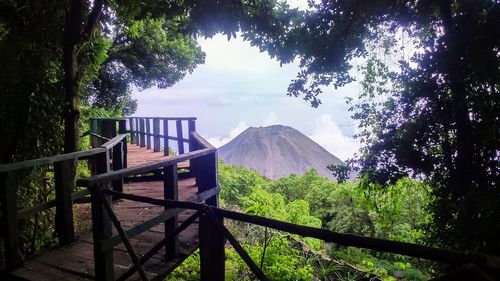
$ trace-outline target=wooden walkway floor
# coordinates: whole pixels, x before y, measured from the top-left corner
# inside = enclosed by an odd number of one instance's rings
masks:
[[[23,266],[12,273],[14,277],[29,280],[89,280],[94,279],[94,266],[92,232],[81,235],[75,243],[65,247],[60,247],[41,253],[25,262]],[[145,270],[150,278],[167,270],[172,270],[198,248],[198,223],[196,222],[179,234],[180,250],[180,256],[172,260],[166,260],[164,247],[144,265]],[[163,207],[125,200],[119,200],[112,205],[125,230],[163,211]],[[143,255],[164,237],[164,225],[160,224],[131,239],[131,243],[139,257]],[[124,184],[124,192],[161,199],[163,198],[163,181],[148,181],[146,182],[133,182]],[[163,152],[155,152],[133,145],[128,145],[128,166],[130,167],[158,160],[164,159]],[[132,266],[132,262],[122,243],[114,248],[115,279]],[[194,178],[179,179],[179,200],[184,201],[193,197],[198,193]],[[195,211],[186,210],[178,216],[180,224]],[[136,273],[128,280],[138,280],[140,276]],[[185,164],[178,167],[184,168]]]

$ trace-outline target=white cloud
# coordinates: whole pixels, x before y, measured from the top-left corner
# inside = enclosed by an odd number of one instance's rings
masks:
[[[270,112],[263,121],[263,126],[268,126],[280,124],[282,123],[279,118],[278,118],[274,112]]]
[[[245,122],[241,121],[240,121],[236,127],[232,129],[227,137],[212,137],[207,138],[207,141],[218,149],[220,147],[227,143],[247,129],[249,127]]]
[[[315,122],[315,126],[313,132],[309,137],[323,147],[328,151],[342,160],[352,157],[358,150],[360,146],[359,142],[351,137],[344,135],[338,126],[333,120],[331,115],[326,114],[319,117]]]
[[[308,4],[306,0],[286,0],[287,4],[289,4],[291,8],[298,8],[300,10],[304,10],[308,9]]]

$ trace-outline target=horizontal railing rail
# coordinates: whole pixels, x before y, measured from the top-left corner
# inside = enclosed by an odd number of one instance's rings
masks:
[[[109,150],[119,142],[124,141],[122,140],[126,137],[125,133],[117,136],[112,139],[108,139],[101,136],[99,136],[108,141],[100,147],[87,150],[61,154],[53,156],[34,159],[25,160],[11,163],[7,164],[0,164],[0,173],[24,169],[31,168],[39,166],[47,165],[68,160],[80,160],[87,159],[92,156],[105,152],[106,149]],[[90,135],[96,135],[91,133]]]
[[[131,118],[154,119],[164,120],[175,121],[181,120],[182,121],[195,121],[198,119],[195,117],[155,117],[135,116],[133,117],[128,117],[129,119]]]
[[[151,172],[164,167],[180,163],[185,161],[194,159],[215,152],[215,149],[207,148],[204,149],[186,153],[181,155],[170,156],[166,159],[124,169],[103,174],[96,175],[88,178],[78,180],[77,183],[78,186],[85,187],[96,185],[108,182],[114,180],[123,179],[130,176]]]
[[[131,136],[131,143],[139,145],[141,147],[146,147],[158,153],[163,147],[164,155],[169,156],[171,147],[169,142],[173,141],[177,142],[177,150],[178,154],[185,154],[185,145],[188,145],[189,151],[193,151],[193,148],[189,145],[190,143],[191,132],[195,132],[195,117],[128,117],[128,131]],[[172,121],[174,124],[175,135],[171,135],[169,128]],[[187,137],[184,136],[184,124],[186,124],[187,130]]]
[[[47,165],[68,160],[76,160],[85,159],[92,156],[105,152],[105,148],[95,148],[88,150],[75,152],[63,154],[47,157],[27,160],[5,164],[0,164],[0,173],[24,169],[31,168],[39,166]]]
[[[104,148],[108,150],[112,148],[120,143],[123,143],[125,139],[126,141],[127,134],[120,134],[109,140],[103,144],[102,143],[101,148]]]

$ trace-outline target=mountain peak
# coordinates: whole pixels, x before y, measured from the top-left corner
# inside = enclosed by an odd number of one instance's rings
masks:
[[[250,127],[218,150],[219,156],[227,163],[241,165],[250,169],[254,169],[270,179],[274,179],[287,176],[291,174],[301,175],[308,170],[312,168],[316,169],[320,175],[334,180],[334,178],[326,166],[330,164],[339,164],[343,162],[322,147],[300,132],[292,127],[281,125],[273,125],[264,127]]]

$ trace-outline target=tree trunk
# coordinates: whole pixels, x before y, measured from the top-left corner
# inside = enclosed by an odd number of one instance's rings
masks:
[[[65,133],[64,140],[64,153],[74,152],[79,150],[79,119],[80,115],[79,108],[79,88],[80,84],[77,53],[82,30],[83,8],[83,0],[71,0],[69,10],[66,14],[63,42],[63,57],[64,79],[64,113],[63,111]]]
[[[473,183],[474,151],[474,146],[473,133],[467,102],[467,92],[465,78],[464,67],[462,64],[463,58],[466,54],[462,47],[456,43],[459,35],[453,22],[453,16],[451,10],[451,1],[442,1],[440,9],[443,25],[445,32],[444,38],[447,48],[447,55],[445,67],[453,100],[453,106],[456,135],[456,149],[455,166],[450,177],[452,187],[458,189],[460,196],[464,196],[472,187]]]

